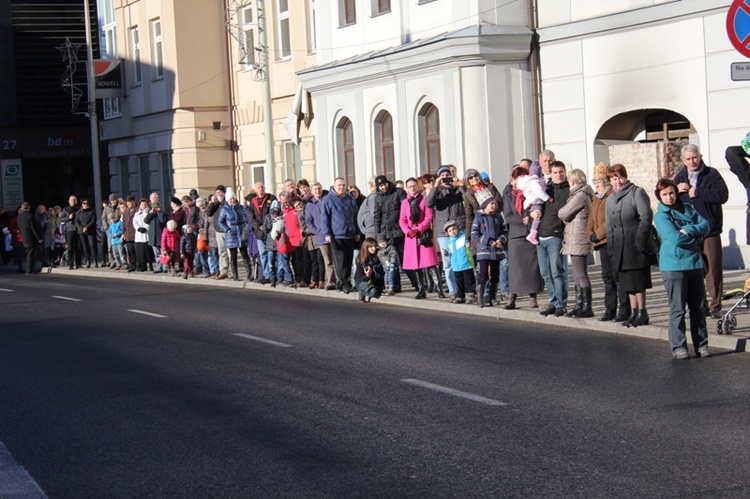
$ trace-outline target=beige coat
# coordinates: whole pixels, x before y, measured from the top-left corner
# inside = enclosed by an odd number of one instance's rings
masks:
[[[594,244],[594,248],[597,248],[607,243],[606,210],[606,203],[607,199],[613,192],[610,186],[601,199],[595,196],[593,200],[587,227],[587,235],[590,237],[592,233],[596,233],[599,242]]]
[[[592,200],[594,196],[594,191],[588,184],[578,184],[571,187],[569,196],[565,204],[558,212],[558,216],[565,224],[561,253],[564,255],[585,256],[590,255],[592,251],[592,244],[589,238],[587,227],[588,220],[591,212]]]

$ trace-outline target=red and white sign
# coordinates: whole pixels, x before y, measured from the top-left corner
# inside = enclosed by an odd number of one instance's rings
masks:
[[[746,57],[750,58],[750,0],[733,0],[727,14],[726,25],[727,33],[730,41],[737,51]]]

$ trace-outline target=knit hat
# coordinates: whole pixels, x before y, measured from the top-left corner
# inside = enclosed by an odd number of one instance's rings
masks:
[[[489,175],[485,172],[481,172],[480,174],[480,178],[485,182],[489,180]]]
[[[486,208],[490,203],[494,201],[494,197],[490,196],[481,203],[480,207],[482,210],[486,209]]]
[[[452,174],[450,167],[447,165],[443,165],[439,167],[437,171],[437,176],[439,177],[444,173],[448,173],[449,175],[453,175]]]
[[[387,242],[388,239],[384,233],[380,233],[377,235],[377,239],[378,243],[381,242]]]
[[[224,193],[226,192],[226,188],[225,186],[220,184],[220,185],[217,186],[215,190],[218,191],[220,191]]]
[[[234,190],[230,187],[226,189],[226,193],[225,197],[227,200],[232,199],[237,199]]]
[[[599,162],[594,168],[593,180],[608,180],[607,171],[607,167],[603,162]]]
[[[492,194],[489,189],[486,187],[476,192],[475,193],[475,198],[481,209],[485,208],[488,201],[494,199]]]
[[[186,224],[182,226],[182,232],[185,233],[189,230],[191,226],[187,224]]]
[[[115,193],[111,193],[109,196],[109,202],[117,200],[117,195]]]
[[[173,220],[169,220],[166,225],[168,229],[173,230],[175,229],[177,225],[175,221]]]
[[[152,204],[152,208],[161,208],[161,204],[159,202],[155,202]]]
[[[480,175],[480,173],[477,169],[470,168],[466,170],[464,177],[464,181],[468,184],[469,182],[469,178],[473,176],[474,175]]]
[[[387,177],[383,175],[380,175],[375,178],[375,185],[378,189],[381,185],[389,183]]]
[[[447,234],[448,229],[452,227],[458,228],[457,223],[455,220],[449,220],[447,221],[446,221],[443,227],[444,232],[446,232]]]
[[[196,198],[195,202],[198,207],[202,207],[205,206],[206,202],[205,198],[198,196],[200,197]]]

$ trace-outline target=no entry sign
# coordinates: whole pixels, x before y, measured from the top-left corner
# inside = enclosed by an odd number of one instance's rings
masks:
[[[733,46],[743,55],[750,58],[750,0],[733,0],[727,15],[726,26],[728,36]]]

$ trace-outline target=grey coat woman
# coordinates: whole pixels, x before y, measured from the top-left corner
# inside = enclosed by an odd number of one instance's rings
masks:
[[[622,324],[631,327],[648,324],[649,320],[645,305],[646,298],[645,290],[652,288],[650,267],[654,262],[654,256],[649,254],[648,242],[651,232],[653,214],[648,196],[644,189],[628,182],[626,168],[619,163],[608,167],[608,176],[614,192],[607,200],[606,207],[607,237],[607,248],[613,267],[617,272],[616,283],[628,294],[632,312],[630,318]]]
[[[594,194],[593,190],[586,182],[586,177],[582,170],[574,169],[567,175],[570,186],[569,195],[564,204],[558,211],[557,216],[565,224],[561,254],[570,256],[572,265],[575,284],[576,302],[575,307],[566,314],[570,317],[593,317],[592,302],[592,291],[587,269],[587,259],[592,251],[592,244],[587,234],[587,226]]]

